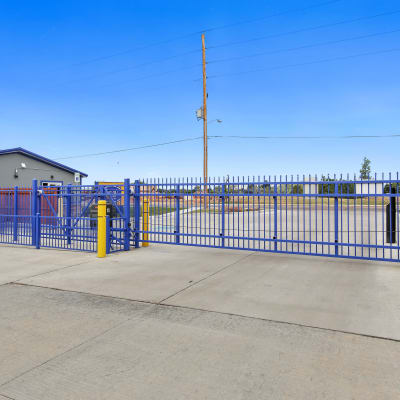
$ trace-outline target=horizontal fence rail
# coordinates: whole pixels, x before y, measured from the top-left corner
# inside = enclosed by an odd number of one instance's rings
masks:
[[[113,184],[100,184],[76,186],[42,187],[34,180],[31,188],[0,188],[0,242],[33,246],[95,252],[97,248],[97,208],[99,200],[105,200],[107,205],[106,250],[110,253],[154,243],[311,255],[394,261],[400,261],[399,199],[400,195],[400,182],[398,174],[364,179],[346,176],[260,177],[246,178],[226,177],[222,179],[213,179],[205,183],[200,179],[154,179],[118,182]]]

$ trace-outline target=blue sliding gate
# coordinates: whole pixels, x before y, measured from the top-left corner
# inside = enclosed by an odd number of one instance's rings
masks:
[[[368,180],[340,176],[326,177],[266,177],[213,179],[205,184],[201,180],[187,179],[151,179],[137,182],[132,187],[136,213],[135,217],[136,223],[132,231],[133,244],[138,248],[145,234],[146,242],[270,252],[362,259],[400,261],[399,210],[400,181],[397,173],[395,179],[376,176]],[[139,210],[145,198],[149,204],[149,224],[144,228],[139,222]]]
[[[213,179],[206,183],[196,179],[159,179],[137,180],[131,184],[129,179],[117,184],[109,185],[64,186],[47,188],[41,187],[34,181],[31,188],[12,188],[0,189],[0,242],[43,247],[49,247],[94,252],[97,248],[97,205],[99,200],[107,200],[107,253],[141,247],[144,242],[297,254],[393,261],[400,261],[399,199],[400,195],[400,182],[398,174],[394,177],[390,173],[388,177],[376,175],[368,180],[340,176],[326,177],[266,177]],[[143,219],[144,211],[149,218]]]

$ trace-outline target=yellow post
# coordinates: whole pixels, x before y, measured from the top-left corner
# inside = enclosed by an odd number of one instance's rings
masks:
[[[143,215],[142,224],[143,238],[142,247],[148,247],[149,243],[147,242],[148,238],[148,233],[144,233],[148,231],[149,225],[148,221],[149,217],[149,203],[148,199],[144,196],[143,203]]]
[[[97,231],[97,255],[100,259],[106,256],[106,201],[101,199],[98,203],[98,208]]]

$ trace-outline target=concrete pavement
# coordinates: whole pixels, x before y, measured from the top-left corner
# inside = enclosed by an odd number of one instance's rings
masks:
[[[15,246],[15,247],[0,245],[0,285],[10,282],[16,281],[25,277],[29,277],[70,266],[74,265],[78,265],[86,261],[93,259],[93,254],[86,253],[82,252],[60,251],[49,250],[39,251],[31,247]]]
[[[0,396],[17,400],[34,399],[337,399],[394,399],[400,397],[400,321],[399,268],[397,264],[276,255],[214,249],[151,245],[147,248],[98,259],[92,254],[4,247],[0,247],[0,324]]]
[[[400,384],[398,370],[400,366],[400,347],[396,342],[314,329],[247,318],[167,306],[146,304],[85,294],[7,284],[0,289],[1,302],[9,305],[2,310],[2,353],[0,393],[15,400],[92,399],[262,399],[396,399],[400,394]]]
[[[334,259],[309,256],[294,256],[249,252],[162,245],[158,245],[129,252],[116,254],[102,260],[91,257],[81,264],[18,280],[26,284],[156,303],[161,303],[293,323],[361,334],[391,338],[400,340],[400,267],[395,263]]]
[[[242,315],[323,328],[395,339],[400,340],[400,268],[398,264],[301,256],[269,255],[258,253],[253,254],[208,279],[193,286],[167,300],[168,304]]]
[[[192,284],[210,276],[244,258],[250,254],[239,251],[227,252],[222,250],[205,252],[199,249],[165,246],[154,246],[125,253],[114,254],[104,259],[98,259],[94,256],[86,262],[75,267],[65,268],[50,274],[44,274],[19,280],[21,283],[109,296],[151,302],[159,302],[179,292]]]

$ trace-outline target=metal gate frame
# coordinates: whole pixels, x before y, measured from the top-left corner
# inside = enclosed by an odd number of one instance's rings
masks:
[[[128,178],[120,184],[104,185],[61,186],[56,188],[43,188],[34,180],[31,188],[0,189],[0,242],[7,243],[85,251],[96,251],[97,245],[96,219],[87,214],[91,206],[104,199],[117,212],[108,218],[107,229],[107,253],[137,248],[146,243],[164,243],[168,244],[335,257],[390,261],[400,261],[400,236],[399,221],[400,181],[398,173],[394,180],[390,173],[388,178],[383,177],[364,180],[340,176],[326,177],[279,177],[215,179],[206,183],[195,179],[160,179],[136,180],[133,185]],[[143,210],[143,204],[150,205],[147,210]],[[146,219],[141,218],[146,211]]]
[[[117,212],[108,222],[107,253],[129,249],[129,237],[130,233],[129,224],[129,180],[126,180],[126,184],[128,196],[125,200],[126,208],[124,204],[124,196],[115,186],[85,185],[78,186],[68,185],[55,188],[41,187],[36,180],[33,180],[31,188],[0,189],[0,243],[7,243],[33,246],[37,248],[44,247],[94,252],[97,250],[97,217],[90,217],[89,212],[91,206],[101,200],[105,200]]]

